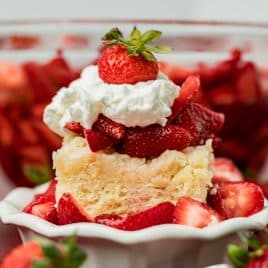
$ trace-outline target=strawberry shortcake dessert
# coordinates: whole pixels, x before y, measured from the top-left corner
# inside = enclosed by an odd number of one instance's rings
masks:
[[[44,194],[37,195],[24,211],[58,224],[66,224],[78,222],[94,222],[125,230],[135,230],[159,224],[170,223],[184,224],[201,228],[232,217],[247,216],[257,212],[263,208],[263,194],[258,186],[249,182],[244,182],[241,174],[230,160],[224,159],[214,162],[213,147],[220,141],[217,137],[224,123],[224,116],[209,109],[194,101],[200,85],[199,77],[195,75],[189,76],[180,87],[176,85],[160,72],[158,63],[153,53],[167,53],[171,48],[164,46],[151,46],[150,43],[156,41],[161,35],[160,31],[153,30],[142,33],[134,26],[129,39],[125,39],[119,29],[113,27],[103,38],[105,48],[99,58],[98,64],[86,67],[82,72],[81,77],[59,91],[44,111],[44,121],[50,129],[64,138],[62,147],[53,154],[53,161],[56,172],[56,178]]]

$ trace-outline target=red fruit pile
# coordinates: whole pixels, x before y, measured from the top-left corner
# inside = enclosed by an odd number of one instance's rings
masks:
[[[240,217],[248,217],[262,210],[264,206],[264,196],[262,190],[257,184],[243,180],[236,166],[228,159],[216,159],[213,169],[214,173],[213,186],[208,192],[207,203],[200,202],[189,197],[181,197],[175,206],[170,202],[163,202],[153,207],[135,214],[124,217],[113,214],[106,214],[100,215],[94,218],[89,215],[69,193],[64,193],[58,202],[57,211],[55,208],[55,192],[56,180],[52,181],[47,191],[42,194],[36,195],[33,200],[24,210],[24,212],[35,215],[53,223],[61,225],[80,222],[93,222],[106,225],[118,229],[131,231],[143,229],[151,226],[170,223],[180,224],[198,228],[203,228],[229,218]]]
[[[214,138],[220,131],[223,125],[224,117],[222,114],[214,112],[197,103],[191,102],[192,99],[198,91],[199,87],[199,79],[195,76],[189,76],[182,86],[181,90],[182,94],[175,100],[172,109],[173,113],[168,119],[168,123],[163,127],[159,125],[151,125],[143,128],[139,127],[131,128],[115,122],[100,114],[98,119],[94,124],[92,129],[83,129],[79,123],[75,122],[68,123],[65,127],[71,131],[84,136],[87,140],[90,147],[93,152],[113,148],[119,152],[127,154],[133,157],[143,157],[147,158],[156,157],[167,150],[181,150],[189,146],[195,146],[203,143],[209,138]]]
[[[201,89],[200,93],[196,95],[195,101],[201,103],[218,112],[224,113],[225,117],[225,123],[220,136],[224,142],[218,144],[215,155],[228,157],[232,159],[243,169],[247,168],[252,170],[257,171],[261,168],[268,154],[268,107],[267,88],[262,81],[267,78],[267,73],[263,72],[261,77],[260,71],[253,62],[244,60],[241,56],[241,51],[237,50],[233,50],[229,59],[227,59],[214,65],[200,64],[196,68],[186,69],[180,66],[161,62],[160,69],[166,73],[176,84],[181,85],[187,76],[195,74],[199,75],[201,83]]]
[[[27,62],[21,65],[17,65],[9,62],[1,61],[0,64],[0,122],[1,126],[0,135],[0,162],[6,174],[10,178],[18,185],[32,185],[42,183],[49,180],[53,177],[51,165],[51,153],[59,147],[61,143],[61,138],[49,130],[42,120],[44,108],[55,94],[62,86],[66,86],[73,80],[78,77],[78,72],[74,71],[60,54],[58,56],[46,63],[41,64],[36,62]]]

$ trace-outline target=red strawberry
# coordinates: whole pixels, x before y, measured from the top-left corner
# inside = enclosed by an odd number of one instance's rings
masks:
[[[31,108],[33,117],[36,119],[41,120],[43,120],[43,114],[44,110],[47,105],[47,103],[41,103],[39,104],[34,104]]]
[[[188,76],[192,75],[193,71],[194,70],[189,69],[179,65],[170,63],[168,62],[161,61],[159,66],[161,71],[168,76],[170,80],[171,80],[176,84],[181,85],[185,80]]]
[[[213,183],[220,182],[224,182],[231,181],[229,182],[236,181],[243,181],[243,177],[240,171],[235,165],[232,160],[231,160],[227,158],[222,158],[218,157],[220,158],[216,158],[212,165],[212,169],[213,175],[212,181]]]
[[[209,225],[214,224],[219,222],[224,219],[215,211],[206,204],[193,199],[189,197],[181,197],[177,203],[175,207],[174,214],[173,213],[174,223],[175,223],[189,226],[199,228],[203,228]]]
[[[110,136],[110,137],[118,140],[123,138],[125,134],[125,126],[121,124],[115,122],[108,118],[103,115],[100,115],[97,120],[94,124],[92,129],[97,132],[100,132],[104,134],[105,135]]]
[[[116,45],[107,48],[100,57],[98,61],[98,67],[99,75],[102,80],[107,83],[116,84],[123,84],[125,83],[130,84],[134,84],[138,82],[152,80],[156,79],[159,69],[158,65],[156,61],[147,61],[144,57],[140,55],[136,56],[131,56],[126,48],[120,45]]]
[[[32,264],[33,261],[42,259],[43,257],[44,256],[40,246],[37,242],[31,241],[23,245],[19,246],[12,250],[9,254],[3,261],[1,265],[1,268],[10,268],[12,267],[17,268],[29,268],[33,267]]]
[[[14,89],[23,88],[27,85],[28,81],[24,71],[20,66],[8,61],[5,61],[1,60],[0,63],[0,88],[10,89]]]
[[[57,223],[57,212],[55,206],[56,201],[55,198],[55,193],[56,185],[57,181],[55,180],[56,179],[52,180],[48,188],[43,194],[39,194],[35,195],[34,200],[22,210],[26,213],[32,214],[39,217],[44,219],[53,223]]]
[[[71,68],[65,59],[60,55],[58,55],[58,56],[54,58],[44,65],[43,65],[42,69],[51,80],[54,83],[59,87],[68,86],[70,82],[77,78],[78,78],[76,74]]]
[[[243,103],[247,104],[251,104],[255,101],[257,100],[260,95],[260,87],[258,81],[258,75],[255,67],[253,63],[251,62],[247,62],[238,72],[236,76],[235,83],[236,88],[238,96],[238,100]]]
[[[89,222],[91,221],[86,213],[83,209],[76,201],[72,196],[72,195],[68,193],[64,193],[60,199],[58,205],[58,224],[61,225],[69,224],[73,223],[82,222]]]
[[[101,150],[107,149],[109,148],[115,143],[113,139],[111,138],[110,137],[98,132],[96,132],[90,129],[85,129],[84,131],[84,135],[89,145],[90,149],[94,152]]]
[[[15,131],[11,123],[4,115],[0,114],[0,124],[1,128],[0,129],[0,146],[7,147],[11,146],[14,142],[16,140],[16,136]]]
[[[187,77],[187,78],[182,85],[180,91],[179,96],[175,99],[173,104],[172,107],[172,113],[169,119],[170,122],[176,118],[178,118],[177,117],[183,106],[185,104],[189,103],[197,93],[200,87],[200,80],[198,76],[190,75],[192,76]]]
[[[195,103],[188,103],[183,109],[178,116],[176,120],[175,124],[187,130],[192,136],[195,141],[195,144],[201,144],[199,143],[208,138],[213,134],[218,134],[221,129],[223,125],[224,119],[224,115],[220,113],[217,113],[199,104]]]
[[[34,47],[38,45],[40,41],[39,37],[35,36],[23,35],[13,35],[9,37],[10,45],[13,49],[29,49]]]
[[[68,123],[63,127],[77,134],[82,135],[84,131],[84,128],[79,122],[75,122],[73,121]]]
[[[152,80],[156,79],[159,69],[158,63],[151,52],[160,53],[170,52],[169,48],[163,46],[151,47],[148,44],[160,38],[161,32],[152,30],[142,34],[135,26],[130,36],[130,40],[126,40],[118,28],[111,29],[101,40],[104,40],[104,44],[109,46],[101,55],[98,61],[98,70],[100,78],[107,83],[118,84],[122,84],[126,83],[130,84],[134,84],[138,82]]]
[[[49,149],[54,151],[60,147],[62,141],[61,137],[60,137],[51,131],[42,121],[38,120],[32,120],[32,125],[33,127],[42,139],[46,144],[46,145]]]
[[[225,105],[231,105],[235,103],[236,103],[237,99],[235,88],[232,87],[234,86],[222,84],[211,88],[207,93],[206,91],[206,96],[211,104],[216,106]]]
[[[172,223],[172,217],[174,209],[174,205],[169,202],[164,202],[151,208],[136,214],[128,216],[129,217],[124,218],[114,215],[103,215],[96,217],[95,221],[98,223],[106,224],[106,225],[119,229],[131,231],[138,230],[152,226],[157,225],[163,224]]]
[[[47,162],[49,158],[47,149],[45,146],[45,145],[38,144],[32,145],[27,145],[27,144],[17,148],[17,152],[21,159],[24,160],[31,162],[38,163],[43,163]]]
[[[87,47],[89,44],[90,39],[86,36],[73,34],[65,34],[61,39],[60,41],[61,45],[62,48],[73,49],[79,49]]]
[[[245,267],[246,268],[267,268],[268,266],[268,250],[266,249],[261,256],[255,258],[248,263]]]
[[[125,153],[133,157],[155,157],[161,154],[166,150],[181,150],[191,145],[192,138],[188,131],[180,127],[172,125],[168,125],[164,127],[157,125],[151,125],[144,128],[137,127],[133,128],[129,128],[126,133],[124,140],[123,149]]]
[[[22,120],[16,123],[17,126],[19,131],[19,136],[18,134],[19,140],[20,138],[22,142],[28,144],[35,144],[39,143],[39,138],[37,134],[33,128],[33,127],[30,120]]]
[[[55,88],[51,81],[50,80],[44,72],[41,65],[35,62],[27,62],[22,66],[28,78],[30,84],[34,91],[35,101],[37,103],[50,101],[53,96],[55,92]]]
[[[246,217],[256,213],[261,210],[264,206],[264,198],[263,193],[260,187],[254,183],[244,181],[246,182],[223,182],[216,185],[214,189],[213,188],[208,196],[208,201],[209,205],[222,215],[227,218],[240,217]]]

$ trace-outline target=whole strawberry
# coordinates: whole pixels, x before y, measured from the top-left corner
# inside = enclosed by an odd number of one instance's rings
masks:
[[[259,236],[253,235],[245,232],[240,234],[241,239],[246,244],[246,248],[236,245],[232,244],[228,246],[228,256],[234,268],[268,268],[268,244],[266,243],[262,244]],[[267,236],[263,231],[261,236]]]
[[[31,241],[14,249],[5,257],[3,261],[0,265],[1,268],[67,268],[79,268],[84,262],[86,258],[86,254],[84,252],[77,244],[76,237],[73,236],[65,238],[56,244],[50,240],[42,239],[37,239],[40,241]]]
[[[156,79],[159,69],[157,61],[151,52],[158,53],[166,53],[170,51],[170,48],[165,46],[149,46],[148,44],[155,41],[160,37],[161,33],[160,31],[152,30],[148,31],[142,34],[135,26],[131,33],[129,40],[126,40],[118,28],[113,28],[101,39],[104,40],[104,45],[108,46],[101,55],[98,61],[98,70],[100,78],[106,83],[115,84],[134,84],[138,82],[152,80]]]

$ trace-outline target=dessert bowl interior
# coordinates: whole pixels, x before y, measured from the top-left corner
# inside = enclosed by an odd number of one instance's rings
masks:
[[[0,204],[0,216],[2,221],[7,224],[16,225],[19,229],[22,240],[27,241],[37,234],[56,239],[60,237],[76,234],[79,238],[81,245],[89,252],[88,267],[111,267],[111,259],[114,265],[120,265],[120,267],[131,267],[138,261],[143,264],[138,264],[138,267],[172,267],[173,264],[180,263],[181,267],[203,267],[203,266],[222,262],[223,255],[226,245],[236,238],[235,233],[244,230],[261,230],[266,226],[268,217],[268,210],[267,206],[260,212],[248,218],[236,218],[227,220],[215,225],[200,229],[181,225],[169,224],[155,226],[136,231],[124,231],[98,224],[90,223],[78,223],[61,226],[55,225],[35,216],[21,212],[24,206],[32,199],[35,194],[43,191],[46,187],[45,184],[34,189],[24,188],[18,188],[9,193],[6,197]]]

